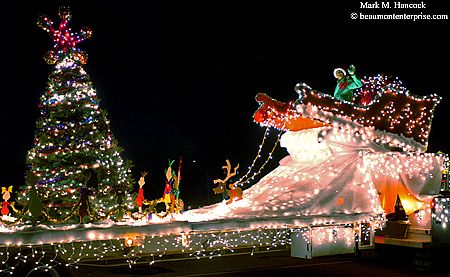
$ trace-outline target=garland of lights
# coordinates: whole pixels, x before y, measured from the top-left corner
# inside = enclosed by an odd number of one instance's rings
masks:
[[[338,240],[343,240],[350,244],[365,240],[379,223],[375,220],[356,224],[352,223],[337,225],[326,225],[302,227],[276,226],[267,226],[248,230],[204,232],[198,231],[189,233],[133,236],[126,238],[106,238],[102,240],[97,239],[83,242],[56,243],[35,245],[7,244],[5,251],[0,252],[0,273],[7,274],[14,274],[20,265],[33,265],[34,270],[48,270],[59,267],[73,268],[77,269],[80,262],[93,260],[100,261],[111,255],[122,258],[130,268],[135,265],[140,264],[152,265],[158,262],[164,261],[166,255],[174,253],[185,253],[187,258],[199,259],[206,258],[210,259],[234,253],[236,248],[243,245],[250,251],[245,254],[251,255],[255,253],[275,250],[286,250],[292,243],[292,238],[300,236],[310,244],[312,240],[311,231],[314,230],[315,239],[319,244],[334,243]],[[339,233],[335,231],[344,226],[352,228],[353,232]],[[17,247],[18,251],[13,250],[13,246]]]
[[[254,179],[255,177],[261,173],[265,166],[272,158],[273,153],[278,145],[279,142],[281,138],[282,132],[283,131],[280,131],[277,137],[277,139],[273,147],[269,153],[267,158],[261,166],[258,171],[253,173],[251,177],[246,177],[250,174],[253,167],[256,161],[260,156],[259,154],[260,152],[259,150],[257,156],[254,160],[251,167],[250,167],[248,172],[235,183],[242,187],[244,184],[248,183]],[[259,148],[260,151],[262,147],[262,143]]]
[[[259,146],[258,151],[253,161],[246,174],[239,179],[236,183],[237,185],[242,186],[247,183],[248,183],[261,173],[268,161],[272,159],[272,155],[276,148],[281,138],[282,133],[281,129],[277,137],[277,140],[274,145],[271,151],[269,152],[268,157],[262,165],[257,172],[253,173],[254,174],[250,177],[246,178],[251,172],[257,160],[257,159],[261,157],[260,154],[263,146],[268,134],[269,134],[269,130],[270,126],[267,126],[266,130],[265,131],[262,143]],[[289,107],[290,109],[290,104]]]
[[[247,178],[247,176],[252,172],[254,165],[255,167],[256,162],[261,156],[261,152],[264,144],[269,134],[269,127],[267,127],[265,131],[263,139],[261,143],[258,148],[258,151],[251,165],[248,169],[247,173],[239,179],[236,183],[237,185],[242,186],[247,183],[248,183],[256,177],[256,176],[260,174],[264,167],[272,157],[273,152],[275,151],[276,147],[278,144],[282,133],[281,130],[277,137],[277,140],[274,145],[271,151],[269,152],[268,157],[259,169],[258,172],[254,172],[252,176]]]
[[[264,133],[263,139],[258,148],[258,149],[257,153],[251,165],[248,169],[248,172],[235,183],[240,183],[242,179],[244,179],[251,171],[257,160],[260,156],[261,151],[267,137],[268,136],[270,127],[268,126],[267,126]]]

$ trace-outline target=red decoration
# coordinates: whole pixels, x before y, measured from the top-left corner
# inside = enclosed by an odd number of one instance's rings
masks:
[[[88,38],[92,35],[92,31],[88,28],[81,29],[79,33],[73,33],[69,27],[68,28],[68,23],[71,18],[71,14],[69,8],[62,7],[59,11],[59,16],[61,19],[58,30],[53,27],[53,22],[47,16],[43,16],[39,17],[38,22],[38,26],[49,33],[49,35],[55,43],[55,49],[65,52],[69,49],[76,49],[76,45],[84,40]]]
[[[139,188],[138,195],[136,199],[136,201],[138,205],[138,207],[140,207],[141,208],[143,203],[144,197],[144,192],[143,188]]]
[[[58,29],[53,28],[53,22],[48,16],[40,16],[38,20],[37,25],[47,32],[54,42],[55,51],[48,51],[44,58],[48,64],[53,64],[68,54],[72,54],[72,58],[80,63],[85,64],[87,60],[87,55],[77,48],[77,44],[78,44],[88,38],[92,35],[92,30],[89,28],[83,28],[77,33],[73,32],[68,26],[71,16],[70,9],[63,7],[59,11],[59,16],[61,19]]]
[[[2,215],[8,215],[9,213],[9,211],[8,207],[9,203],[7,201],[3,201],[2,203],[2,207],[1,211]]]

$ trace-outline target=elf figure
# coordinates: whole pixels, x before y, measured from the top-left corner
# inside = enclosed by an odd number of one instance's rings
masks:
[[[144,198],[144,194],[143,185],[145,184],[145,180],[144,179],[147,174],[147,172],[143,171],[145,172],[141,172],[141,176],[138,182],[139,186],[139,190],[137,198],[136,197],[136,202],[139,208],[139,213],[142,213],[142,206]]]
[[[353,101],[353,91],[358,88],[362,87],[363,84],[359,78],[355,74],[356,69],[352,64],[347,71],[350,76],[347,75],[345,70],[341,68],[334,69],[334,75],[337,80],[337,84],[335,89],[334,96],[336,99],[348,101]]]
[[[13,206],[13,204],[11,204],[7,201],[10,199],[10,192],[12,192],[12,186],[7,187],[9,188],[3,187],[2,188],[3,199],[4,201],[2,203],[2,207],[1,212],[3,216],[5,216],[9,214],[9,210],[8,206],[10,205]]]
[[[174,204],[175,198],[172,191],[173,186],[174,182],[174,178],[171,166],[174,162],[174,161],[169,162],[169,166],[166,171],[166,183],[163,195],[163,200],[166,205],[167,210],[170,210],[171,214],[173,211],[173,204],[171,207],[170,203]]]

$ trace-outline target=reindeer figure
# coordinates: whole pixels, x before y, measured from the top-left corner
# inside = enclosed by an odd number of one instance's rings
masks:
[[[231,183],[227,185],[227,181],[232,177],[236,175],[239,164],[234,168],[234,172],[232,174],[231,171],[231,165],[229,160],[227,159],[226,161],[227,165],[221,167],[226,171],[226,176],[224,180],[220,179],[218,179],[214,180],[214,184],[220,183],[219,184],[216,188],[213,189],[213,190],[215,194],[224,193],[224,192],[229,196],[229,200],[226,203],[227,205],[232,203],[235,197],[236,199],[237,197],[236,201],[242,199],[242,197],[243,193],[241,188],[236,188],[235,183]]]
[[[147,174],[147,172],[143,171],[145,172],[141,172],[141,176],[138,182],[139,186],[139,190],[138,195],[136,199],[136,203],[137,203],[139,209],[139,213],[142,213],[142,206],[144,199],[144,194],[143,185],[145,184],[145,180],[144,179]]]

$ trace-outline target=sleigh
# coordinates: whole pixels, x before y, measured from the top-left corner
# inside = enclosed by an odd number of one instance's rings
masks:
[[[417,96],[410,94],[401,84],[398,80],[393,80],[382,75],[364,80],[364,86],[356,92],[356,96],[353,102],[342,101],[321,92],[313,90],[305,84],[297,84],[295,89],[299,96],[296,101],[282,102],[278,101],[263,93],[259,93],[255,98],[260,104],[259,109],[255,112],[253,117],[255,122],[283,130],[296,131],[325,126],[338,126],[346,129],[350,128],[360,130],[364,129],[376,138],[386,144],[396,147],[407,148],[406,150],[422,151],[426,149],[434,111],[441,98],[437,95]]]

